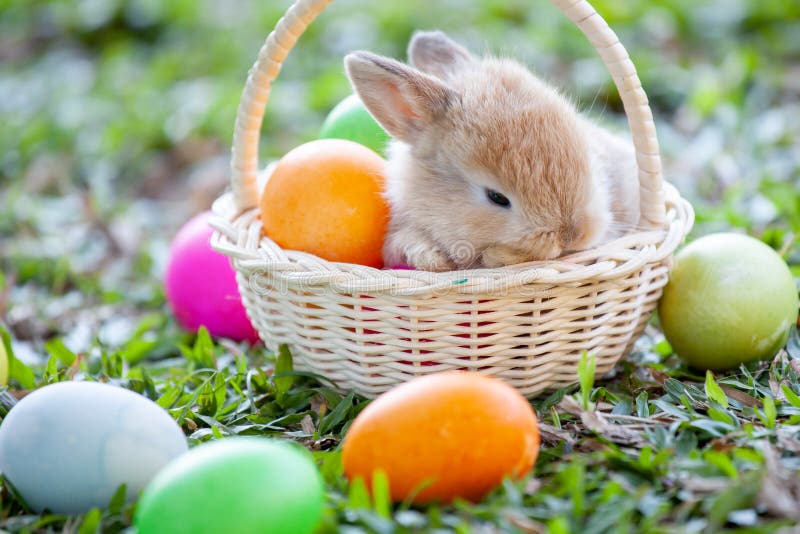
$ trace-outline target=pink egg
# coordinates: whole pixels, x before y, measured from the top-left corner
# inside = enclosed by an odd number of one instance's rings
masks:
[[[210,240],[213,230],[209,225],[212,212],[204,212],[194,217],[182,227],[172,242],[165,279],[166,297],[179,323],[188,330],[195,331],[204,325],[212,336],[255,342],[259,339],[245,312],[237,286],[234,270],[227,257],[211,249]]]

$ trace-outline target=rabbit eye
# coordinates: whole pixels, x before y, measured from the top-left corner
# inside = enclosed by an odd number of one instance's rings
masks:
[[[486,194],[488,199],[493,203],[501,207],[506,208],[510,208],[511,204],[510,200],[504,195],[494,190],[486,189]]]

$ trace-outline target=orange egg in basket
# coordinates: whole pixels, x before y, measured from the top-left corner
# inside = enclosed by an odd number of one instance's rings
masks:
[[[336,139],[324,139],[310,142],[293,149],[278,162],[268,180],[260,201],[262,226],[265,234],[283,248],[308,252],[329,261],[357,264],[380,268],[383,264],[382,250],[389,217],[389,208],[382,196],[385,161],[374,151],[354,142]]]

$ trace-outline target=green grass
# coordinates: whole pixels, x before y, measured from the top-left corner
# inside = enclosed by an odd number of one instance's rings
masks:
[[[193,444],[233,434],[255,434],[297,440],[313,451],[328,484],[324,532],[631,532],[775,532],[798,521],[800,429],[800,339],[795,331],[777,360],[714,376],[696,374],[679,363],[655,325],[608,378],[594,383],[587,373],[574,388],[534,400],[543,430],[543,446],[534,472],[522,482],[505,484],[481,503],[419,508],[393,507],[343,480],[338,450],[343,434],[366,400],[336,392],[326,380],[290,370],[288,356],[180,331],[166,308],[161,283],[167,246],[179,225],[222,191],[235,112],[247,70],[263,40],[289,2],[186,0],[172,2],[107,0],[94,2],[8,0],[0,6],[0,311],[0,330],[9,334],[17,358],[10,389],[0,395],[0,418],[24,390],[74,377],[115,382],[151,398],[170,411]],[[800,4],[782,1],[599,0],[594,3],[630,49],[654,108],[665,157],[666,176],[694,203],[699,219],[692,237],[718,230],[746,231],[783,251],[795,274],[800,276],[800,247],[792,236],[800,230],[800,84]],[[604,120],[622,125],[619,99],[585,39],[545,1],[491,0],[452,2],[338,0],[300,42],[275,87],[263,130],[262,156],[274,158],[315,135],[327,111],[349,91],[340,63],[347,50],[363,48],[401,57],[412,30],[440,27],[478,51],[486,45],[523,59]],[[31,514],[5,486],[0,492],[0,529],[15,532],[114,532],[129,527],[133,509],[118,502],[76,518]]]
[[[174,326],[167,320],[146,330],[160,337],[178,339],[175,356],[142,364],[130,363],[140,358],[138,350],[122,348],[77,355],[58,342],[48,343],[49,358],[36,385],[72,379],[77,373],[120,384],[153,400],[171,413],[193,444],[234,435],[258,435],[297,440],[313,451],[327,483],[328,497],[323,532],[335,532],[347,526],[354,532],[448,531],[469,532],[490,525],[503,531],[524,532],[546,527],[552,532],[686,532],[757,526],[762,533],[795,523],[797,511],[782,504],[797,497],[800,406],[798,367],[788,353],[760,366],[715,377],[694,375],[681,368],[664,343],[644,338],[643,347],[622,362],[614,378],[593,386],[588,367],[579,385],[533,402],[542,423],[543,447],[534,473],[519,483],[508,482],[482,503],[420,508],[392,507],[384,500],[372,501],[359,485],[348,486],[342,474],[339,445],[348,425],[367,402],[355,395],[337,393],[326,380],[292,370],[288,352],[278,358],[260,349],[244,351],[231,343],[215,344],[204,332],[192,340],[173,331]],[[62,530],[117,531],[131,524],[132,508],[118,504],[75,518],[29,514],[6,489],[2,494],[3,528],[13,531]],[[0,402],[0,416],[14,403],[7,394]],[[794,356],[800,356],[796,331],[789,347]]]

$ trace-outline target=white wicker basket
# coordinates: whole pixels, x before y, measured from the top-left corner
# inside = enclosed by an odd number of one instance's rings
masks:
[[[596,356],[598,376],[608,372],[642,332],[666,282],[672,254],[693,225],[693,208],[662,178],[659,151],[652,114],[634,66],[617,36],[585,0],[552,0],[589,38],[608,68],[623,100],[636,148],[639,169],[643,231],[557,261],[537,262],[499,269],[436,273],[422,271],[382,270],[356,265],[329,262],[302,252],[284,250],[262,234],[258,208],[258,152],[261,123],[272,83],[299,36],[332,0],[297,0],[267,39],[248,78],[236,120],[232,161],[232,191],[216,201],[213,246],[232,259],[246,310],[267,347],[275,349],[284,342],[290,346],[297,368],[322,374],[343,388],[371,397],[415,376],[454,369],[471,370],[502,378],[528,396],[577,382],[577,365],[584,350]]]

